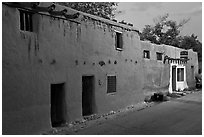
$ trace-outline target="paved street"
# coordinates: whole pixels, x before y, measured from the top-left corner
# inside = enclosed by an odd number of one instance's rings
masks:
[[[151,135],[155,134],[162,135],[198,135],[202,134],[202,96],[201,92],[197,92],[192,94],[189,94],[181,98],[171,100],[171,101],[161,103],[152,107],[144,109],[140,111],[136,111],[130,112],[125,115],[122,115],[113,119],[110,119],[102,123],[77,131],[79,132],[68,133],[66,134],[71,134],[88,135],[86,134],[95,135]]]

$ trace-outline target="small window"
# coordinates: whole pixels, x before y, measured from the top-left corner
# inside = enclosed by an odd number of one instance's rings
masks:
[[[115,38],[115,42],[116,46],[115,44],[117,50],[122,50],[123,48],[123,43],[122,32],[116,32]]]
[[[116,92],[116,76],[107,76],[107,93],[112,93]]]
[[[191,78],[194,79],[194,66],[191,66]]]
[[[178,68],[177,71],[177,81],[184,81],[184,68]]]
[[[32,17],[33,13],[26,11],[20,10],[20,29],[24,31],[28,31],[32,32],[33,30],[33,22]]]
[[[162,58],[162,53],[156,52],[157,60],[160,60],[161,62]]]
[[[180,54],[180,58],[187,59],[188,59],[188,51],[181,51]]]
[[[146,50],[144,50],[143,53],[143,57],[149,59],[150,59],[150,52]]]

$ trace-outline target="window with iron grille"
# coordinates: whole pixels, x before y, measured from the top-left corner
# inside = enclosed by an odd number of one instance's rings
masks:
[[[122,50],[123,48],[123,43],[122,32],[116,32],[115,38],[115,42],[116,46],[115,44],[117,50]]]
[[[157,60],[162,60],[162,53],[156,52]]]
[[[32,17],[33,13],[26,11],[22,10],[18,10],[20,11],[20,29],[24,31],[28,31],[32,32],[33,30],[33,22]]]
[[[184,81],[184,68],[178,68],[177,71],[177,81],[181,81],[180,82]]]
[[[107,93],[112,93],[116,92],[116,76],[107,76]]]
[[[144,50],[143,53],[143,58],[151,59],[150,58],[150,52],[148,50]]]

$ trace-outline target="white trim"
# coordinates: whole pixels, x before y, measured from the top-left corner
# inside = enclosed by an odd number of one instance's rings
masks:
[[[176,90],[180,90],[178,89],[183,90],[186,88],[188,88],[186,80],[186,67],[182,65],[179,65],[176,69]],[[179,68],[183,68],[184,70],[184,81],[178,81],[177,77],[177,73]]]
[[[114,30],[115,32],[120,33],[122,34],[123,32],[122,31]]]
[[[122,48],[116,48],[116,50],[120,51],[124,51],[123,50]]]
[[[181,90],[185,90],[183,89],[188,88],[188,86],[186,80],[186,67],[182,64],[171,63],[170,66],[170,77],[169,81],[170,79],[169,84],[169,93],[173,93],[172,88],[172,66],[176,66],[176,90],[180,89]],[[177,78],[177,69],[179,68],[184,68],[184,81],[178,81]]]

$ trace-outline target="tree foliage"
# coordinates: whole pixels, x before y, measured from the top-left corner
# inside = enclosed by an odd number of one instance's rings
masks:
[[[117,2],[58,2],[58,4],[66,6],[77,10],[80,11],[94,15],[108,19],[114,18],[115,16],[114,11],[115,11],[118,4]]]
[[[153,43],[158,44],[164,44],[173,46],[186,49],[192,49],[197,52],[198,52],[198,58],[200,62],[202,59],[202,43],[197,40],[197,35],[196,37],[193,33],[191,36],[180,36],[180,29],[191,19],[183,19],[181,22],[177,23],[177,22],[172,20],[168,20],[169,14],[167,14],[163,16],[159,16],[159,17],[154,19],[154,24],[153,26],[149,25],[145,25],[145,27],[140,35],[140,39],[143,40],[148,40]]]
[[[180,33],[180,28],[182,28],[184,24],[186,24],[189,20],[190,19],[185,19],[178,23],[177,22],[172,20],[168,20],[169,14],[165,14],[167,15],[161,16],[159,17],[154,19],[155,26],[146,25],[141,34],[141,40],[145,40],[145,39],[157,44],[163,44],[170,45],[178,47],[180,42],[178,38]],[[152,33],[147,33],[150,32]]]
[[[202,61],[202,43],[198,40],[197,39],[197,35],[196,37],[193,33],[191,36],[184,36],[180,44],[180,48],[181,47],[185,49],[193,49],[194,52],[195,50],[198,54],[198,60],[201,61]]]

